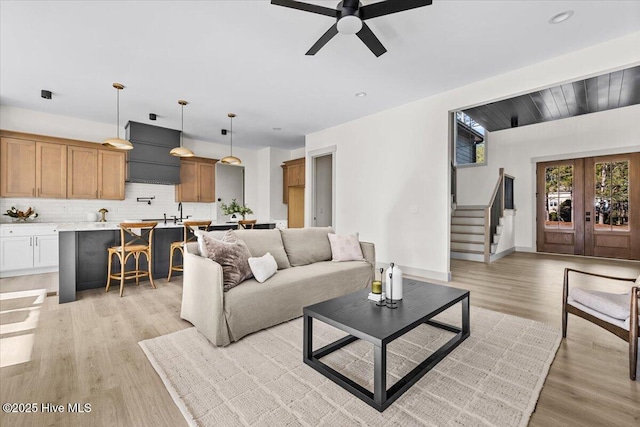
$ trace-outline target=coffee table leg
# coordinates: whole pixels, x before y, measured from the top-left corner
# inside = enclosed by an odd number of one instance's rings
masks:
[[[382,405],[387,399],[386,376],[386,344],[383,343],[381,346],[374,346],[374,400],[377,405]]]
[[[303,360],[311,360],[313,351],[312,338],[313,334],[312,319],[313,318],[307,315],[304,315],[303,346]]]
[[[463,336],[470,334],[470,312],[469,295],[461,301],[462,305],[462,331]]]

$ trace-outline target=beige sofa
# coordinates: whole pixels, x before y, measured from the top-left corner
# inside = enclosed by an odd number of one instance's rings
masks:
[[[263,283],[250,279],[223,293],[223,268],[211,259],[200,256],[197,243],[186,244],[184,259],[183,292],[181,317],[190,322],[215,345],[225,346],[249,334],[301,316],[303,307],[369,287],[373,279],[375,262],[375,249],[373,244],[360,242],[365,261],[331,262],[331,250],[327,235],[332,230],[328,228],[282,229],[232,231],[235,235],[246,243],[252,256],[262,256],[268,251],[275,257],[279,268],[276,274]]]

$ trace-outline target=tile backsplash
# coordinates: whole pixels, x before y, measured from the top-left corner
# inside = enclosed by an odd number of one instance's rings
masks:
[[[98,209],[105,208],[109,211],[106,216],[108,221],[117,221],[133,219],[141,219],[162,218],[165,212],[169,218],[172,214],[178,216],[178,204],[175,200],[175,187],[171,185],[165,185],[134,183],[127,183],[125,190],[126,200],[90,200],[68,199],[20,198],[0,198],[0,212],[4,213],[13,206],[20,210],[25,210],[30,206],[34,208],[39,215],[35,222],[75,222],[88,221],[87,213],[98,213]],[[183,217],[189,215],[196,219],[216,219],[216,203],[192,203],[184,202],[183,207]],[[155,196],[150,205],[145,202],[138,202],[137,198],[146,198]],[[5,223],[12,222],[10,217],[1,215],[0,222]]]

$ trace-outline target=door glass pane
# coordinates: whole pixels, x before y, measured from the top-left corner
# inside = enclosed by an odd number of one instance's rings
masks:
[[[545,168],[546,207],[546,217],[545,228],[568,229],[573,229],[573,211],[572,207],[573,197],[573,165],[563,165]]]
[[[595,164],[595,192],[594,209],[596,214],[594,228],[598,231],[630,231],[629,216],[629,210],[630,206],[629,197],[629,161],[617,161],[615,162],[603,162]]]

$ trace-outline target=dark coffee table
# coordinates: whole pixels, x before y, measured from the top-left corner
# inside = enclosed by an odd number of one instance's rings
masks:
[[[303,308],[304,317],[303,362],[310,366],[379,411],[382,412],[470,335],[469,298],[469,291],[428,283],[405,279],[403,283],[403,300],[399,301],[397,310],[376,306],[375,302],[368,299],[369,289],[363,290]],[[387,344],[423,323],[455,333],[456,335],[391,387],[387,390],[386,383],[387,365]],[[374,345],[374,389],[373,393],[320,361],[321,358],[358,339],[362,339]],[[318,320],[351,334],[313,352],[313,318]],[[430,319],[458,302],[462,302],[462,329]]]

